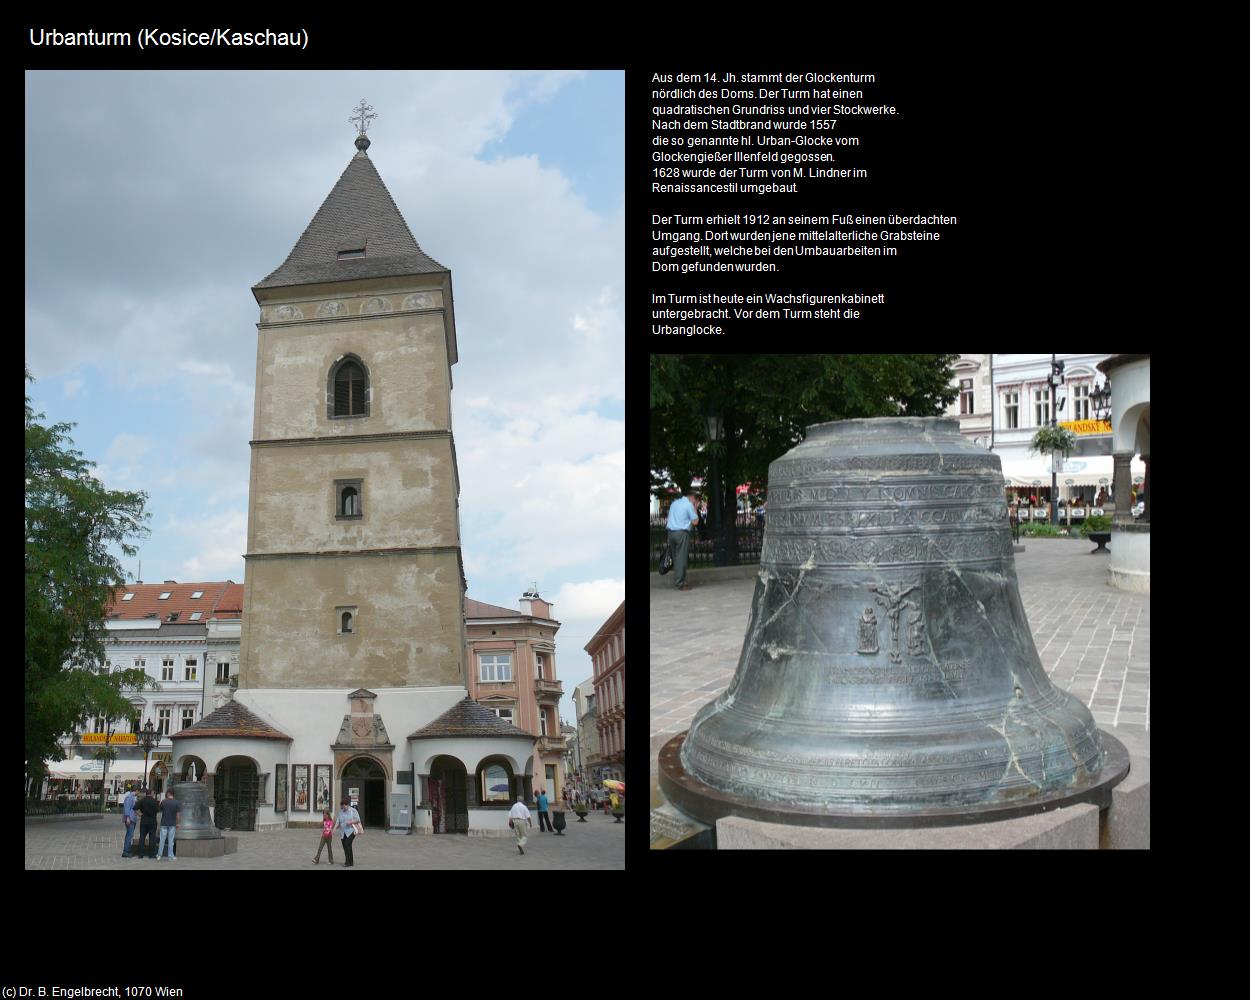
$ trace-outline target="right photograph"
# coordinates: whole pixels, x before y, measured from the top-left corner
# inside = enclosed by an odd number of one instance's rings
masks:
[[[650,721],[652,849],[1144,849],[1149,847],[1149,354],[655,354],[650,357]]]

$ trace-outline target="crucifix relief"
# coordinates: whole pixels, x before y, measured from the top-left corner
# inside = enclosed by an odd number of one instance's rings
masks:
[[[897,585],[869,586],[869,590],[874,593],[876,602],[886,609],[886,613],[890,620],[893,647],[890,652],[890,657],[893,662],[900,663],[901,659],[898,640],[899,616],[902,605],[902,599],[910,592],[917,589],[918,584],[914,584],[904,589]]]

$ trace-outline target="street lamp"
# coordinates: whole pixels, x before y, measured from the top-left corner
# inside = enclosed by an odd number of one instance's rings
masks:
[[[1050,423],[1053,428],[1057,425],[1057,415],[1055,398],[1057,387],[1064,383],[1064,376],[1065,362],[1056,360],[1056,356],[1052,353],[1051,372],[1049,379],[1050,387]],[[1050,504],[1050,519],[1052,526],[1057,526],[1057,507],[1055,502],[1057,494],[1057,479],[1056,452],[1052,450],[1052,486]]]
[[[710,448],[712,465],[711,472],[713,497],[712,512],[714,531],[714,566],[725,566],[728,561],[721,505],[721,488],[717,458],[719,443],[723,438],[724,432],[723,417],[714,403],[708,402],[705,417]]]
[[[148,787],[148,758],[152,747],[158,744],[161,738],[160,733],[156,731],[151,719],[149,719],[138,734],[137,738],[144,751],[144,765],[142,787]]]
[[[1109,419],[1111,411],[1111,392],[1108,378],[1102,386],[1090,394],[1090,399],[1093,406],[1096,419],[1104,421]]]

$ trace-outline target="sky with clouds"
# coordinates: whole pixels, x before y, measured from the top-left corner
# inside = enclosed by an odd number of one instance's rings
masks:
[[[463,554],[470,597],[512,609],[532,581],[556,609],[558,674],[564,682],[563,719],[572,721],[571,689],[592,674],[584,643],[624,598],[624,291],[623,74],[616,72],[133,72],[33,72],[26,75],[26,359],[37,381],[26,389],[48,420],[75,422],[72,438],[107,486],[148,492],[151,532],[141,549],[143,580],[243,580],[258,308],[249,288],[282,262],[355,152],[348,116],[363,95],[377,112],[369,154],[421,247],[453,274],[459,357],[453,369],[453,423],[459,468]]]

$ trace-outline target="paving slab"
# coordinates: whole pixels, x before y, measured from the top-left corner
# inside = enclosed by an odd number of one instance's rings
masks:
[[[237,839],[237,852],[218,857],[179,857],[176,861],[120,858],[124,829],[116,815],[55,824],[27,823],[25,827],[25,867],[30,870],[72,870],[245,871],[307,869],[314,871],[420,870],[457,869],[505,870],[624,869],[626,822],[617,824],[612,817],[592,813],[583,824],[568,812],[566,831],[559,836],[537,830],[537,821],[521,856],[512,837],[472,837],[461,835],[391,835],[379,830],[369,830],[354,844],[355,867],[343,870],[341,847],[335,842],[335,866],[327,864],[324,854],[319,866],[311,862],[321,837],[318,829],[257,832],[229,832],[226,836]]]

